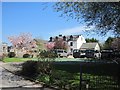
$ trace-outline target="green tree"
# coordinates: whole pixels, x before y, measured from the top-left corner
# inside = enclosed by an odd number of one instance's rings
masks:
[[[108,38],[105,42],[103,46],[104,49],[112,49],[112,47],[111,46],[114,39],[115,38],[109,37]]]
[[[111,47],[115,50],[119,50],[120,52],[120,38],[116,37],[118,38],[114,38],[114,40],[112,42]]]
[[[99,42],[97,39],[93,38],[89,39],[91,38],[87,38],[85,39],[87,43],[92,42]]]
[[[109,2],[59,2],[54,5],[54,9],[58,12],[61,12],[61,16],[65,16],[70,17],[77,20],[78,21],[82,20],[81,19],[81,18],[86,22],[88,26],[91,26],[92,25],[96,27],[97,28],[93,31],[95,32],[102,35],[106,35],[108,33],[106,32],[112,31],[115,35],[120,36],[120,2],[111,2],[113,3]]]

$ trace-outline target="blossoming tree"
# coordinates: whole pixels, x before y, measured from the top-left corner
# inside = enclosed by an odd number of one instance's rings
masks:
[[[19,51],[23,51],[30,52],[30,50],[34,49],[33,48],[37,47],[36,43],[32,37],[33,36],[29,33],[21,33],[20,35],[16,36],[12,36],[8,37],[9,41],[12,43],[14,50],[15,48],[15,51],[16,55]]]
[[[63,39],[59,38],[60,39],[55,39],[54,42],[48,42],[46,45],[47,49],[49,50],[58,49],[62,49],[67,50],[68,46],[67,44]]]
[[[46,48],[49,50],[53,50],[55,45],[55,43],[53,42],[50,42],[46,43]]]

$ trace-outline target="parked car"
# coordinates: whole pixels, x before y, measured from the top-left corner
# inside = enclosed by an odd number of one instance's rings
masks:
[[[66,53],[68,52],[62,49],[55,49],[56,54],[57,52],[58,57],[67,57],[68,54]]]
[[[78,49],[74,49],[73,52],[73,57],[76,58],[80,58],[80,50]]]
[[[80,50],[80,57],[82,58],[86,57],[86,50]]]
[[[76,58],[82,58],[86,57],[86,54],[84,50],[74,49],[73,52],[73,57]]]
[[[100,58],[101,57],[101,53],[99,51],[91,50],[84,50],[74,49],[73,52],[73,57],[76,58],[85,58],[83,57],[92,58]]]
[[[86,57],[89,58],[101,58],[101,53],[99,51],[95,50],[86,50]]]

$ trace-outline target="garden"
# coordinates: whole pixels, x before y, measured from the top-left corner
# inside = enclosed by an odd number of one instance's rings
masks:
[[[115,62],[107,60],[101,60],[82,58],[58,58],[57,54],[55,52],[43,50],[43,51],[41,50],[38,56],[38,57],[33,58],[29,57],[18,58],[16,57],[9,57],[9,55],[3,59],[3,62],[7,63],[12,62],[23,62],[21,71],[17,72],[15,72],[19,75],[21,75],[27,79],[34,81],[34,82],[42,84],[45,87],[51,87],[56,89],[65,90],[84,90],[89,89],[93,90],[95,89],[102,90],[106,89],[107,90],[111,90],[116,89],[114,90],[119,90],[120,86],[119,70],[119,65]]]
[[[119,70],[119,66],[114,62],[109,61],[93,60],[82,59],[76,58],[77,59],[65,58],[57,58],[55,53],[48,51],[41,51],[38,58],[4,58],[4,60],[3,61],[7,63],[8,62],[24,62],[22,65],[22,70],[19,72],[17,73],[28,79],[34,81],[34,82],[42,84],[45,87],[50,87],[62,90],[84,90],[89,89],[94,90],[111,90],[116,89],[114,90],[119,90],[119,76],[118,78]],[[112,68],[113,67],[115,68]]]
[[[104,90],[114,90],[112,89],[119,90],[120,88],[120,84],[119,71],[120,65],[114,61],[111,61],[107,59],[105,60],[96,59],[88,58],[65,58],[67,57],[62,58],[58,57],[57,53],[56,53],[51,49],[55,48],[54,46],[55,45],[51,44],[46,45],[47,49],[48,50],[42,50],[36,46],[36,42],[30,39],[28,43],[26,43],[28,39],[26,39],[26,41],[22,43],[16,42],[17,43],[13,43],[14,49],[15,52],[9,52],[7,57],[5,57],[3,58],[3,62],[7,63],[12,62],[23,62],[22,65],[21,71],[14,73],[20,75],[21,75],[25,78],[41,84],[45,87],[51,87],[62,90],[84,90],[88,89],[95,90],[93,89]],[[26,36],[28,35],[24,34],[20,36],[17,37],[23,37],[27,38]],[[22,54],[24,53],[18,54],[22,51],[27,53]],[[15,40],[17,40],[12,37],[9,39]],[[35,55],[37,52],[37,54],[34,58],[34,53]],[[63,47],[61,44],[61,47],[62,48]],[[31,41],[33,44],[30,43]],[[60,47],[55,47],[58,48],[60,48]],[[65,46],[64,49],[66,48]]]

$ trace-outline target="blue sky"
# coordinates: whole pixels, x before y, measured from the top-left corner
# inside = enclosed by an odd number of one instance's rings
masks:
[[[43,2],[35,2],[37,3],[29,2],[4,2],[2,5],[2,36],[3,42],[5,42],[9,43],[9,41],[7,39],[9,36],[18,35],[21,33],[28,32],[32,34],[33,36],[33,38],[41,38],[47,40],[50,38],[48,37],[55,36],[61,34],[65,35],[76,34],[81,34],[86,38],[91,38],[93,37],[101,41],[103,41],[108,37],[104,37],[104,40],[103,37],[96,35],[91,32],[89,35],[84,31],[86,26],[84,22],[81,24],[79,24],[76,20],[72,19],[71,18],[68,22],[67,19],[69,18],[66,18],[60,17],[60,13],[55,12],[53,8],[52,9],[53,2],[45,4],[47,3]],[[49,6],[44,10],[42,10],[46,7],[44,6]],[[93,28],[94,27],[90,28],[93,29]]]

